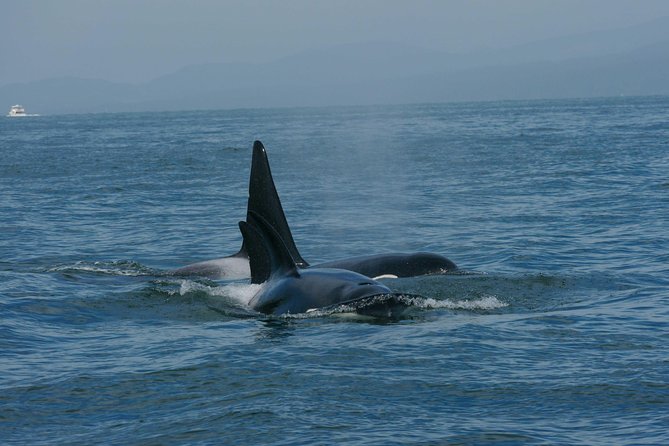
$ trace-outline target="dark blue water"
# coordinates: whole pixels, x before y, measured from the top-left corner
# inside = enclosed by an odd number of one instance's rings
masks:
[[[84,115],[0,119],[0,444],[361,444],[668,444],[669,432],[669,97],[374,107]],[[355,255],[397,251],[432,251],[453,259],[467,274],[384,280],[390,288],[426,296],[400,320],[361,320],[337,313],[269,319],[244,306],[254,289],[248,283],[175,278],[162,274],[166,269],[235,253],[242,241],[236,223],[244,218],[252,140],[263,140],[294,237],[304,257],[313,263]]]

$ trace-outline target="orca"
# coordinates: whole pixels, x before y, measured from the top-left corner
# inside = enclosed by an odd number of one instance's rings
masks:
[[[392,253],[371,255],[347,258],[315,265],[320,268],[335,268],[351,270],[373,278],[388,278],[411,277],[433,274],[440,274],[456,270],[457,266],[450,260],[438,254],[423,252],[414,253]]]
[[[389,253],[341,259],[311,266],[315,268],[332,268],[349,270],[370,277],[387,278],[410,277],[433,274],[441,274],[457,270],[456,264],[443,256],[432,253],[416,252],[418,253]],[[250,212],[263,218],[278,234],[298,266],[303,269],[310,266],[299,253],[287,222],[273,179],[265,147],[260,141],[255,141],[253,147],[252,163],[249,184],[249,193],[247,207],[247,219]],[[172,271],[170,274],[181,275],[199,275],[214,279],[241,279],[250,277],[250,267],[244,268],[243,262],[249,258],[243,244],[241,250],[232,256],[195,263]]]
[[[368,277],[352,271],[332,268],[301,268],[293,258],[287,246],[270,223],[253,211],[249,211],[246,221],[240,221],[239,225],[249,257],[251,274],[251,283],[262,285],[249,302],[249,306],[256,311],[268,314],[279,315],[307,313],[314,310],[340,305],[350,305],[376,298],[382,300],[383,296],[396,296],[384,285]]]

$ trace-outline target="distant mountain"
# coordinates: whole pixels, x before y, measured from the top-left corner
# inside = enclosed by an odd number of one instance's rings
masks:
[[[515,99],[669,94],[669,17],[642,25],[613,31],[602,31],[539,42],[498,51],[484,51],[472,54],[449,54],[393,43],[372,43],[343,45],[308,51],[262,64],[211,64],[190,66],[143,84],[122,84],[98,80],[63,78],[0,87],[0,103],[8,107],[16,102],[25,105],[29,112],[46,114],[61,113],[102,112],[296,106],[343,105]]]
[[[609,96],[669,95],[669,40],[626,52],[604,56],[575,58],[561,61],[544,61],[513,65],[479,67],[448,74],[438,74],[404,80],[403,88],[410,89],[412,97],[417,101],[430,101],[432,97],[443,101],[460,101],[483,100],[569,98]]]
[[[541,61],[561,61],[570,59],[603,56],[628,52],[663,41],[669,40],[669,17],[663,17],[638,25],[619,29],[595,31],[533,42],[516,46],[503,50],[479,52],[476,56],[478,61],[485,60],[484,65],[509,65]]]

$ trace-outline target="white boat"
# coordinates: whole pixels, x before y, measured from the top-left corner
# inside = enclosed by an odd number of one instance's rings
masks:
[[[40,116],[36,114],[26,114],[25,110],[23,106],[16,104],[18,105],[13,105],[10,109],[9,113],[6,115],[9,117],[16,117],[35,116]]]

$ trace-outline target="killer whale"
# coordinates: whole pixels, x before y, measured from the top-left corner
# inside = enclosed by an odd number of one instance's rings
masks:
[[[249,302],[249,306],[256,311],[268,314],[278,315],[306,313],[312,310],[339,305],[354,305],[359,302],[376,298],[381,300],[382,296],[396,296],[384,285],[368,277],[352,271],[332,268],[301,268],[293,258],[287,246],[273,227],[255,212],[249,211],[246,221],[240,221],[239,225],[249,257],[251,276],[251,283],[262,285]],[[378,307],[364,307],[367,312],[378,311]]]
[[[335,268],[351,270],[367,276],[377,278],[384,277],[388,278],[411,277],[432,274],[438,274],[456,270],[457,266],[452,261],[438,254],[422,252],[414,253],[391,253],[362,256],[343,259],[317,264],[318,268]]]
[[[274,183],[265,147],[260,141],[254,141],[247,205],[247,220],[249,213],[254,213],[264,219],[278,234],[298,266],[303,269],[310,266],[299,254],[293,238]],[[315,268],[330,268],[350,270],[371,277],[409,277],[450,272],[457,269],[456,264],[442,255],[431,253],[419,252],[415,253],[389,253],[341,259],[311,266]],[[248,260],[248,255],[243,244],[241,250],[232,256],[195,263],[172,271],[171,274],[180,275],[198,275],[216,279],[235,279],[248,278],[250,274],[250,267],[243,264],[244,260]]]

